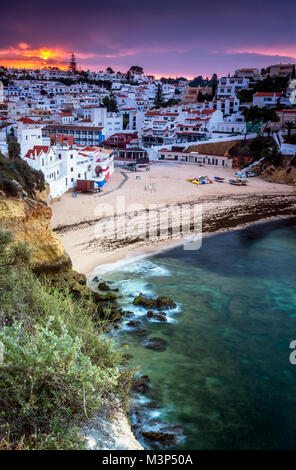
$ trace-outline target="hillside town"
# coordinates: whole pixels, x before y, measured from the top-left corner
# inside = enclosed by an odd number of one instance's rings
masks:
[[[296,100],[295,96],[296,80],[295,64],[277,64],[261,70],[256,68],[238,69],[223,78],[214,74],[210,79],[199,76],[191,81],[183,77],[159,79],[152,75],[146,75],[140,66],[131,66],[127,73],[116,72],[110,67],[101,72],[79,71],[73,53],[67,71],[56,68],[34,69],[20,69],[0,67],[0,152],[7,156],[18,145],[21,158],[28,162],[32,168],[42,171],[49,186],[51,199],[57,198],[70,189],[77,189],[79,181],[92,181],[86,188],[101,190],[117,166],[132,169],[146,166],[152,161],[164,160],[221,166],[231,166],[231,160],[218,155],[214,158],[187,150],[194,142],[217,142],[250,138],[259,135],[271,135],[283,154],[296,155]]]

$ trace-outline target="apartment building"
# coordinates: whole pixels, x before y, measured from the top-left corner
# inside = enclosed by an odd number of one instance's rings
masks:
[[[235,98],[238,92],[242,90],[243,89],[248,89],[250,84],[250,78],[242,77],[242,78],[233,76],[235,77],[223,77],[219,79],[218,78],[217,97],[218,99],[225,98]]]
[[[101,144],[105,137],[102,133],[103,127],[99,127],[86,125],[55,125],[49,124],[43,128],[43,135],[47,137],[51,137],[55,141],[56,137],[61,134],[68,136],[73,135],[75,144],[95,146]]]

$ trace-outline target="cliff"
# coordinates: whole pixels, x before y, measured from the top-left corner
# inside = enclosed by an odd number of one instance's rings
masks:
[[[34,271],[38,273],[56,273],[71,268],[71,261],[68,255],[65,251],[59,236],[53,233],[50,222],[52,214],[51,209],[42,203],[33,200],[29,198],[19,199],[0,196],[0,223],[1,227],[13,233],[16,241],[26,242],[32,248],[32,259],[34,266]]]
[[[290,156],[278,156],[275,158],[266,160],[253,169],[265,180],[269,182],[287,184],[296,185],[296,157]]]

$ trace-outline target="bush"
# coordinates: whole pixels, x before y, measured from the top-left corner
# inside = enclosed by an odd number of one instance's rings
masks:
[[[286,143],[294,145],[296,145],[296,134],[294,134],[290,135],[288,138],[288,135],[285,139]]]
[[[116,368],[108,371],[93,364],[88,356],[82,352],[84,342],[78,337],[72,337],[65,325],[61,321],[60,326],[61,332],[57,335],[51,328],[52,319],[50,318],[45,327],[36,324],[35,331],[29,332],[19,323],[3,329],[0,334],[0,339],[4,346],[4,361],[0,369],[1,408],[5,407],[5,419],[10,423],[10,435],[17,438],[26,434],[43,433],[52,432],[62,424],[66,426],[74,420],[82,420],[91,416],[96,408],[101,404],[104,392],[116,386],[119,372]]]
[[[97,306],[88,298],[74,299],[67,287],[53,287],[50,280],[38,278],[30,269],[30,254],[25,244],[14,244],[11,234],[0,230],[0,330],[0,340],[4,346],[4,362],[0,366],[0,448],[57,449],[81,448],[82,444],[76,429],[86,418],[91,416],[98,407],[106,398],[125,404],[133,372],[126,368],[122,368],[123,359],[121,353],[115,349],[113,343],[100,332],[105,322],[100,323],[96,316]]]
[[[0,154],[0,188],[9,196],[17,196],[17,185],[12,181],[14,180],[18,182],[26,193],[32,197],[35,197],[36,191],[41,191],[45,189],[45,180],[42,172],[33,169],[23,160],[16,155],[12,160],[7,160],[4,156]]]
[[[2,178],[4,179],[0,179],[0,186],[3,191],[9,196],[13,197],[17,197],[18,193],[18,186],[12,181],[6,178]]]

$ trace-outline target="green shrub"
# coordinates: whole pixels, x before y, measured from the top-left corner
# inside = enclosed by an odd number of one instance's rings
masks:
[[[60,323],[61,334],[57,334],[50,328],[53,319],[49,319],[45,327],[37,325],[34,332],[28,332],[21,323],[6,327],[0,332],[0,339],[4,346],[4,361],[0,368],[1,408],[5,407],[5,418],[10,424],[10,432],[13,437],[36,433],[46,433],[51,432],[62,424],[67,425],[75,420],[82,420],[91,416],[101,403],[105,392],[116,386],[119,372],[116,368],[111,370],[101,368],[93,364],[88,356],[82,352],[84,342],[78,337],[73,338],[64,324]]]
[[[33,169],[23,160],[16,154],[14,156],[12,160],[7,160],[4,156],[0,154],[0,188],[8,195],[13,196],[17,196],[17,185],[11,181],[15,180],[20,184],[23,190],[31,197],[35,197],[36,191],[41,191],[45,189],[45,180],[42,172]],[[13,141],[11,144],[15,144]]]
[[[50,279],[39,278],[30,270],[30,253],[25,244],[13,244],[12,234],[0,230],[0,340],[4,346],[4,362],[0,366],[0,448],[59,449],[80,448],[82,444],[76,428],[86,418],[91,416],[98,407],[106,398],[126,404],[133,371],[123,367],[122,353],[116,349],[112,341],[102,334],[103,322],[96,318],[97,305],[89,298],[74,299],[67,287],[53,287]]]

